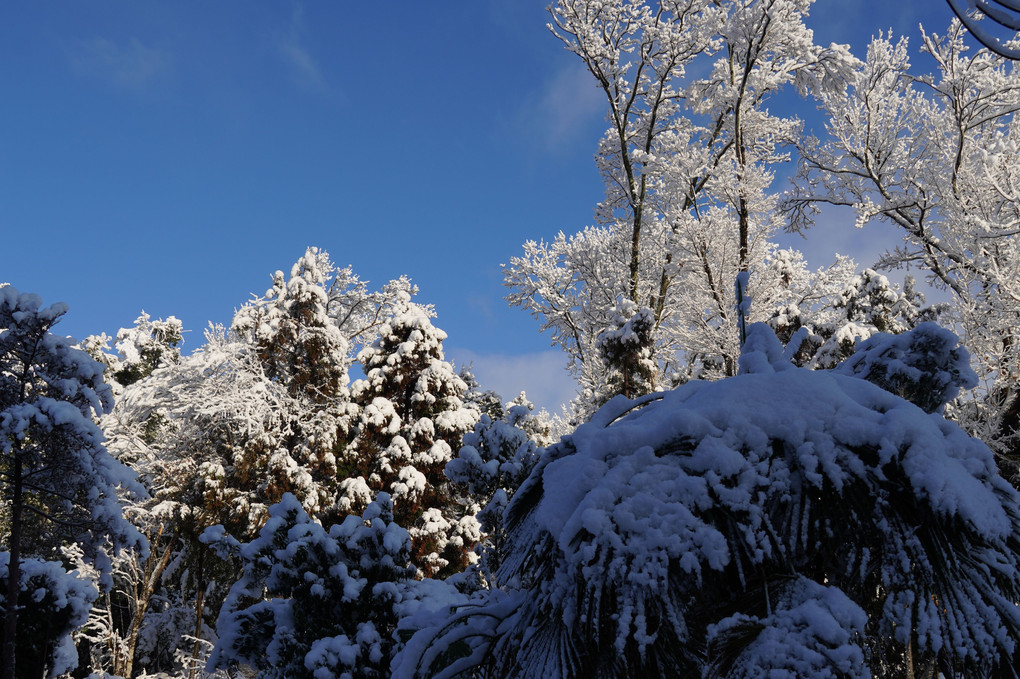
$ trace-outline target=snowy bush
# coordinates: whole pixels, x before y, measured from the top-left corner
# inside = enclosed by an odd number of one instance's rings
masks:
[[[98,596],[98,591],[94,583],[80,578],[76,571],[66,572],[60,563],[29,558],[21,561],[19,602],[26,614],[19,617],[16,641],[16,677],[55,677],[78,667],[78,654],[71,634],[87,622],[91,606]],[[5,611],[10,552],[2,551],[0,555],[0,612]]]
[[[362,517],[351,516],[327,530],[310,518],[294,497],[288,494],[269,510],[270,516],[256,540],[242,546],[224,533],[222,526],[209,529],[202,539],[232,553],[243,561],[243,576],[231,589],[216,626],[220,639],[209,661],[209,669],[244,664],[257,668],[259,678],[385,678],[395,642],[394,635],[399,617],[422,606],[421,598],[434,591],[452,589],[435,582],[429,591],[420,591],[409,561],[411,544],[408,532],[394,523],[390,498],[382,493],[366,510]]]
[[[548,449],[506,510],[507,555],[494,580],[499,593],[421,631],[395,665],[398,677],[454,677],[469,667],[483,677],[695,676],[724,664],[743,676],[892,676],[897,665],[939,666],[947,676],[984,677],[1014,667],[1020,635],[1020,514],[1018,493],[999,477],[991,451],[955,425],[861,379],[845,374],[796,368],[783,358],[783,347],[765,325],[750,326],[739,376],[715,383],[691,382],[669,393],[611,401],[575,433]],[[777,653],[779,643],[798,643],[797,649]]]
[[[879,333],[862,342],[852,356],[835,368],[836,372],[861,377],[912,402],[927,412],[939,411],[957,396],[961,388],[974,388],[979,380],[970,366],[970,355],[966,349],[958,346],[958,336],[932,322],[925,322],[908,332],[898,335]]]
[[[521,395],[517,401],[509,403],[502,418],[494,419],[484,413],[472,432],[464,435],[463,444],[456,457],[446,464],[445,473],[450,480],[465,487],[467,497],[481,507],[475,515],[485,536],[480,545],[482,571],[488,577],[501,561],[505,532],[503,526],[503,514],[510,499],[537,462],[539,448],[527,429],[533,426],[532,406]]]
[[[866,613],[837,588],[824,586],[801,576],[776,585],[772,611],[762,611],[759,615],[735,614],[708,628],[708,648],[713,664],[707,673],[709,678],[730,679],[756,679],[763,676],[772,679],[842,679],[851,677],[870,678],[861,644],[867,620]]]

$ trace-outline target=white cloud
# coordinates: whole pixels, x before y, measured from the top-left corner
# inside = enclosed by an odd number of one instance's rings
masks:
[[[447,356],[455,361],[458,366],[472,365],[472,370],[482,388],[495,390],[506,401],[513,399],[522,391],[526,392],[529,399],[539,408],[544,408],[554,414],[559,413],[561,405],[566,404],[575,396],[576,385],[566,369],[566,359],[563,353],[558,351],[549,351],[515,355],[497,354],[481,354],[467,349],[447,348]]]
[[[296,5],[287,32],[279,36],[277,42],[277,48],[286,63],[290,66],[292,75],[296,84],[303,88],[311,91],[322,92],[328,90],[327,83],[317,62],[303,42],[303,37],[305,33],[304,20],[304,13],[301,5]]]
[[[81,74],[105,80],[115,86],[130,89],[140,89],[168,72],[170,65],[169,55],[161,50],[144,45],[139,39],[132,38],[123,46],[104,38],[97,37],[90,40],[83,41],[71,50],[70,57],[74,69]]]

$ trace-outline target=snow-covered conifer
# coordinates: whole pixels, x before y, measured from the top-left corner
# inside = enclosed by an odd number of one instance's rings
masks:
[[[818,369],[830,369],[851,356],[856,350],[859,342],[866,340],[876,333],[902,333],[923,322],[935,320],[944,309],[944,305],[925,306],[925,297],[914,289],[914,280],[909,276],[905,277],[902,288],[872,269],[865,269],[859,274],[852,276],[841,291],[827,299],[824,307],[812,310],[796,305],[789,305],[776,311],[769,324],[786,345],[788,354],[797,364]]]
[[[598,335],[595,344],[606,370],[603,387],[594,396],[594,406],[598,407],[616,395],[623,395],[631,399],[654,391],[657,368],[652,352],[654,348],[655,320],[652,310],[639,307],[633,302],[620,296],[611,312],[611,325]]]
[[[268,378],[285,385],[291,396],[302,395],[316,401],[327,401],[338,396],[345,397],[348,381],[347,370],[350,364],[349,344],[328,313],[329,298],[328,288],[335,275],[335,269],[327,253],[312,247],[293,266],[288,279],[280,270],[273,275],[273,288],[237,312],[231,328],[254,346]]]
[[[913,403],[927,412],[940,411],[959,394],[960,390],[976,387],[978,379],[971,367],[969,351],[958,345],[958,336],[932,322],[926,322],[909,331],[898,335],[879,333],[860,343],[852,356],[836,367],[835,371],[865,379]]]
[[[534,426],[533,406],[522,393],[515,401],[508,403],[503,417],[495,419],[484,413],[473,430],[465,435],[457,456],[446,465],[445,472],[450,480],[465,487],[467,496],[479,509],[475,515],[484,534],[480,552],[482,573],[489,580],[502,559],[504,537],[503,514],[511,498],[537,462],[540,443],[529,430]]]
[[[380,336],[357,356],[367,377],[351,386],[354,398],[361,408],[354,444],[345,451],[340,467],[348,478],[341,482],[338,510],[343,513],[360,512],[373,494],[384,491],[392,496],[396,521],[411,532],[413,561],[426,577],[455,572],[466,566],[469,550],[478,537],[477,526],[472,516],[465,516],[451,494],[444,471],[463,435],[473,427],[479,415],[476,409],[466,407],[461,399],[468,387],[444,358],[442,344],[447,334],[433,325],[428,310],[409,301],[380,329]]]
[[[77,571],[67,572],[60,562],[28,558],[20,563],[19,599],[23,608],[31,613],[20,617],[16,637],[15,677],[54,677],[78,668],[79,660],[72,633],[86,623],[92,603],[96,600],[98,593],[94,582],[81,577]],[[10,552],[0,552],[0,611],[6,610],[8,576],[10,561]]]
[[[112,408],[112,391],[103,379],[104,367],[83,351],[72,346],[72,340],[52,334],[51,329],[67,311],[66,305],[58,304],[43,308],[39,296],[20,293],[10,285],[0,287],[0,483],[3,493],[3,541],[8,553],[8,570],[0,678],[14,679],[17,630],[19,625],[21,564],[28,555],[57,560],[60,546],[78,543],[96,567],[103,586],[110,586],[110,555],[123,547],[136,546],[145,550],[145,539],[123,516],[118,499],[118,487],[140,496],[146,494],[132,472],[106,453],[102,433],[93,420]]]
[[[490,389],[483,389],[474,374],[471,365],[460,368],[459,376],[466,386],[466,390],[461,400],[465,406],[474,408],[480,415],[487,414],[493,419],[500,419],[506,414],[502,398],[498,393]]]
[[[87,337],[83,343],[83,348],[96,360],[106,365],[108,381],[117,389],[131,384],[150,375],[154,370],[162,365],[175,363],[180,360],[180,345],[183,340],[183,327],[181,321],[173,316],[163,319],[152,320],[143,310],[132,328],[121,328],[113,342],[117,355],[110,354],[110,338],[104,333]]]
[[[406,278],[396,279],[375,293],[348,268],[336,269],[326,252],[310,247],[286,275],[277,273],[269,290],[238,310],[231,328],[210,327],[200,348],[177,361],[165,361],[149,375],[125,388],[115,410],[101,422],[116,455],[136,467],[155,496],[153,501],[135,509],[140,526],[162,540],[160,552],[142,564],[122,564],[119,573],[125,588],[140,595],[117,606],[140,613],[144,621],[125,615],[121,622],[97,626],[94,637],[110,631],[114,643],[137,644],[120,667],[134,666],[149,672],[179,672],[196,661],[208,639],[226,585],[238,575],[231,564],[204,556],[208,550],[197,543],[197,537],[208,525],[223,524],[236,539],[254,540],[270,506],[289,491],[311,516],[335,506],[339,487],[347,472],[337,466],[351,435],[358,408],[349,399],[348,372],[356,346],[370,340],[395,307],[406,305],[416,290]],[[202,640],[184,643],[182,633]]]

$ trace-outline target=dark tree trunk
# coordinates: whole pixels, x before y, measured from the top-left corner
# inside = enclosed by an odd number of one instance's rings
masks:
[[[6,609],[4,614],[2,647],[0,647],[0,655],[2,659],[0,666],[0,679],[15,679],[15,656],[18,619],[18,601],[20,589],[20,556],[23,503],[22,490],[22,477],[21,461],[17,445],[15,445],[12,454],[12,466],[11,475],[12,485],[11,508],[11,528],[9,546],[9,561],[6,597]]]

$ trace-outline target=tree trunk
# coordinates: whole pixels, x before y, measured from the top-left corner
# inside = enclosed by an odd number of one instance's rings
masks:
[[[23,502],[22,471],[19,447],[15,445],[13,450],[11,475],[12,481],[11,510],[11,528],[9,546],[9,560],[6,599],[6,608],[4,617],[2,646],[0,652],[2,659],[0,666],[0,679],[15,679],[15,658],[18,617],[18,603],[20,588],[20,561]]]
[[[204,557],[205,551],[203,548],[199,553],[196,611],[196,619],[195,640],[192,657],[192,666],[189,673],[189,679],[195,679],[196,665],[201,645],[202,618],[204,610],[204,594],[205,590],[204,571]]]
[[[905,673],[906,679],[915,679],[914,656],[914,635],[912,632],[906,648],[905,659],[906,671]]]
[[[124,656],[123,666],[120,674],[125,677],[131,677],[133,670],[133,660],[138,641],[141,625],[150,603],[156,586],[169,562],[172,552],[172,544],[167,547],[159,561],[154,563],[155,553],[152,553],[147,563],[147,571],[141,592],[136,596],[135,609],[130,626]],[[156,538],[156,543],[163,532],[162,526]]]

